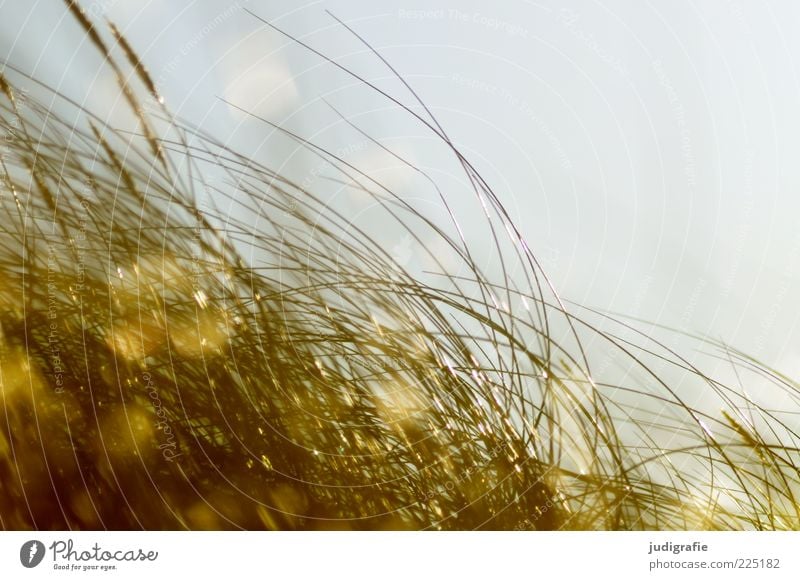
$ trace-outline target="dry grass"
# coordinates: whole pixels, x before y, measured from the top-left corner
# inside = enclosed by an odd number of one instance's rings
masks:
[[[385,95],[438,137],[459,162],[475,196],[483,200],[503,275],[491,279],[477,267],[469,246],[369,175],[296,135],[287,135],[323,161],[336,176],[374,197],[384,213],[417,240],[421,231],[452,248],[460,263],[458,277],[442,266],[441,284],[431,285],[401,268],[382,244],[324,203],[322,193],[308,190],[169,116],[141,62],[116,30],[102,31],[71,6],[95,48],[105,56],[140,127],[136,135],[116,129],[8,65],[3,78],[0,123],[6,137],[2,168],[3,225],[0,235],[0,483],[0,526],[6,529],[399,529],[798,529],[798,435],[791,420],[742,396],[740,385],[724,385],[628,324],[562,303],[496,196],[434,118]],[[771,382],[797,401],[797,384],[722,345],[709,344],[747,379]],[[197,189],[209,164],[226,171],[225,183],[205,184],[219,203],[237,208],[227,215],[199,204]],[[718,400],[718,414],[692,407],[669,382],[676,374]],[[616,351],[613,368],[592,361],[592,352]],[[36,98],[18,89],[32,85]]]

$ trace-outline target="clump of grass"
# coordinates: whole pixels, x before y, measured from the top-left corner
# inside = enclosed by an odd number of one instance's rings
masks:
[[[136,53],[113,26],[108,40],[71,2],[68,6],[114,74],[140,128],[133,134],[116,128],[8,64],[1,81],[0,128],[7,136],[2,164],[4,222],[0,231],[0,483],[0,525],[6,529],[340,529],[782,529],[798,527],[797,432],[780,414],[761,407],[739,389],[715,380],[632,325],[564,304],[493,191],[407,84],[415,108],[383,94],[436,136],[455,157],[487,215],[502,275],[482,273],[462,236],[449,233],[388,187],[335,154],[271,124],[328,165],[335,178],[372,196],[385,215],[417,241],[422,231],[450,247],[459,260],[458,275],[441,265],[441,285],[403,270],[378,240],[326,204],[324,192],[310,190],[169,115]],[[797,397],[797,384],[722,345],[709,345],[747,376],[760,376]],[[676,374],[715,395],[722,409],[715,415],[689,405],[668,380]],[[199,186],[234,210],[225,213],[197,201]],[[591,360],[598,349],[618,352],[613,370]],[[209,166],[225,172],[225,182],[203,183]],[[344,68],[372,91],[378,88]]]

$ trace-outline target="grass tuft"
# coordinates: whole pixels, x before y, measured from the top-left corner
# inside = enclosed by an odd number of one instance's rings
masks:
[[[428,218],[424,211],[339,156],[273,123],[261,120],[327,165],[330,188],[346,183],[374,199],[384,218],[420,245],[440,271],[436,281],[403,268],[380,240],[326,202],[326,191],[308,189],[170,115],[137,55],[113,24],[109,33],[126,58],[117,62],[104,35],[72,1],[66,5],[107,64],[139,126],[135,134],[118,128],[7,63],[0,81],[0,129],[6,135],[0,201],[5,217],[0,229],[0,523],[9,529],[798,529],[798,435],[789,416],[762,407],[741,388],[706,375],[680,355],[623,320],[565,304],[491,188],[403,79],[413,104],[391,97],[352,71],[336,66],[402,108],[451,152],[485,211],[499,273],[482,272],[465,238]],[[739,352],[705,341],[745,379],[770,384],[797,400],[797,385]],[[686,384],[707,394],[719,411],[687,403]],[[434,248],[449,248],[459,265],[447,268]],[[202,177],[212,167],[226,178],[209,182]],[[215,204],[198,201],[201,184]],[[451,203],[437,187],[444,208]]]

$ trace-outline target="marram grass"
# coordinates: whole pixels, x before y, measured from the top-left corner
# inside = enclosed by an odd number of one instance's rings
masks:
[[[717,380],[632,326],[562,302],[492,190],[408,86],[412,106],[382,95],[440,140],[462,169],[471,195],[483,204],[500,275],[483,273],[464,238],[451,234],[377,179],[299,135],[283,133],[329,167],[331,188],[344,181],[373,197],[386,216],[415,240],[435,239],[457,257],[458,267],[440,263],[440,284],[402,268],[383,244],[325,203],[325,191],[312,191],[170,116],[135,53],[115,28],[100,28],[71,3],[68,8],[115,77],[139,128],[132,133],[118,129],[7,63],[0,84],[0,131],[3,135],[0,258],[0,524],[5,529],[792,529],[800,528],[797,415],[763,408],[742,387]],[[746,381],[768,382],[797,403],[797,384],[724,345],[707,343]],[[686,384],[714,402],[701,408],[686,401]],[[207,168],[224,171],[226,180],[205,181]],[[210,191],[217,206],[200,202],[198,191]],[[439,255],[423,242],[428,261],[436,264]],[[345,68],[370,91],[380,89]],[[615,354],[598,365],[598,352]]]

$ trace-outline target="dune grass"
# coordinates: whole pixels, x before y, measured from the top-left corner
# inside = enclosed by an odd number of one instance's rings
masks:
[[[457,273],[440,261],[436,284],[403,268],[380,239],[360,229],[325,201],[325,193],[304,187],[169,114],[136,54],[115,28],[100,28],[71,3],[67,5],[114,76],[139,129],[122,131],[6,62],[0,86],[0,130],[3,134],[0,258],[0,526],[5,529],[792,529],[799,528],[797,416],[761,407],[741,387],[716,380],[630,323],[563,302],[493,191],[411,89],[405,103],[330,60],[435,135],[461,166],[472,196],[484,206],[501,275],[482,273],[465,238],[426,218],[426,212],[342,158],[263,118],[264,127],[280,132],[326,164],[332,188],[344,182],[372,197],[385,216],[417,241],[431,263],[440,258],[425,240],[436,239],[458,257]],[[744,382],[770,383],[797,402],[798,384],[725,345],[704,342],[703,346],[730,363]],[[675,376],[714,397],[718,411],[695,408],[672,382]],[[210,166],[225,171],[226,180],[203,180]],[[598,353],[614,351],[613,365],[598,363]],[[217,205],[200,201],[207,192]],[[445,208],[454,201],[440,192]]]

